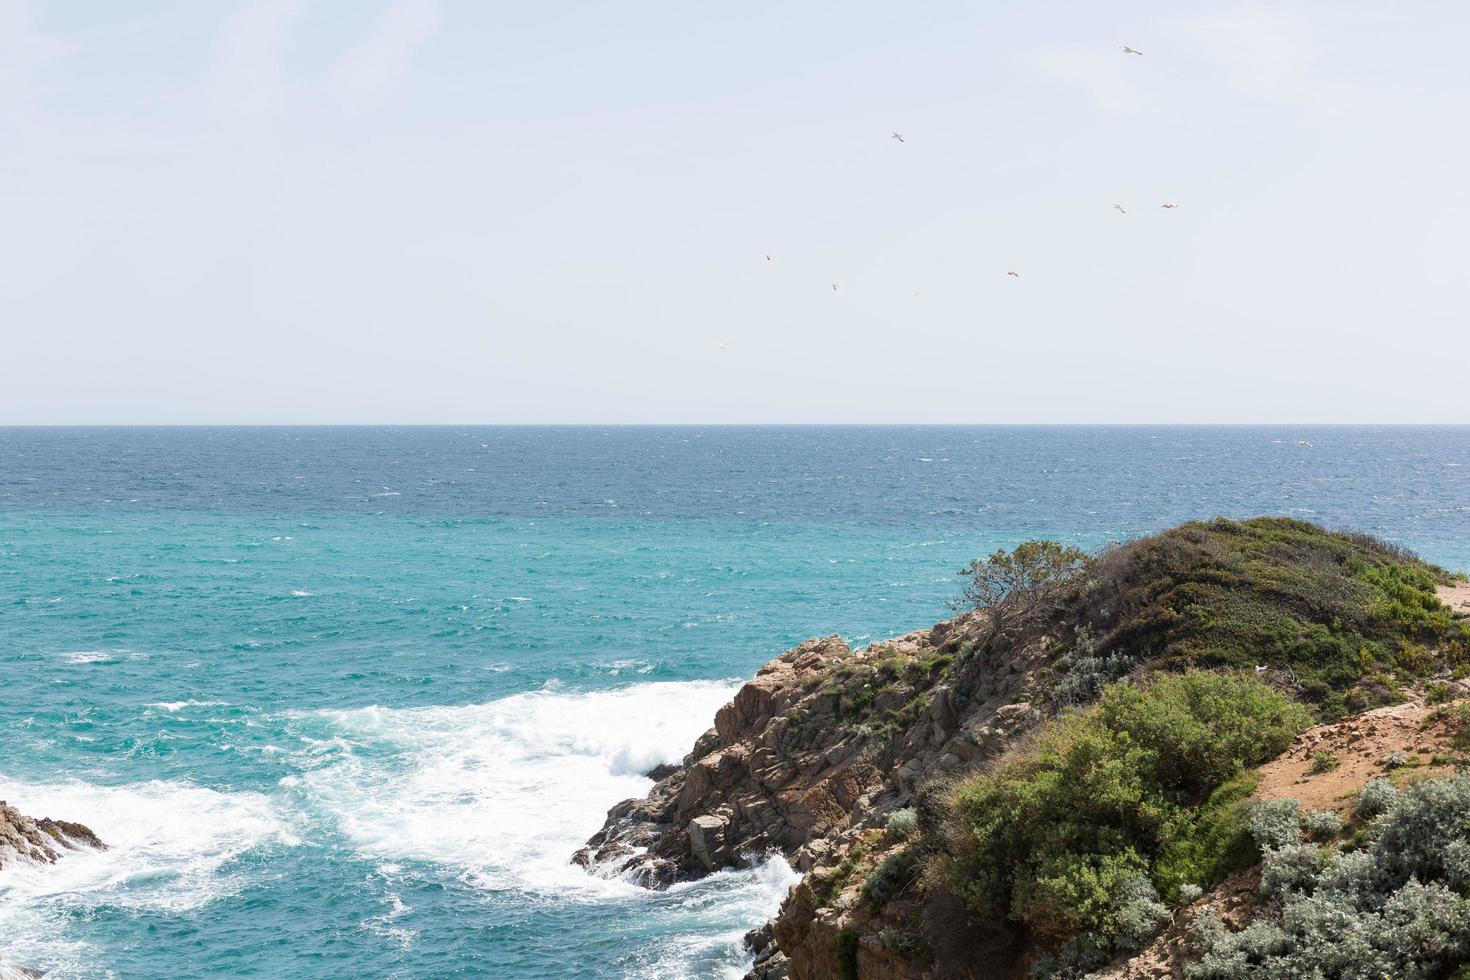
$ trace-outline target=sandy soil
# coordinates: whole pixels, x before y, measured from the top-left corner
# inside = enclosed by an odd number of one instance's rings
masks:
[[[1403,752],[1412,764],[1396,771],[1395,778],[1450,775],[1454,766],[1429,764],[1435,754],[1454,754],[1449,742],[1452,733],[1445,723],[1429,721],[1435,709],[1415,702],[1378,709],[1305,731],[1284,754],[1259,769],[1262,779],[1255,793],[1260,798],[1294,798],[1301,802],[1304,810],[1334,809],[1345,813],[1364,784],[1372,778],[1389,777],[1391,770],[1385,761],[1392,752]],[[1338,761],[1336,768],[1316,773],[1318,752],[1331,753]]]
[[[1470,617],[1470,581],[1461,581],[1448,586],[1440,586],[1437,590],[1440,599],[1459,617]]]

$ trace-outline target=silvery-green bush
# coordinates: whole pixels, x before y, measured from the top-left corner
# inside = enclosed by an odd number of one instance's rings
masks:
[[[1393,882],[1401,884],[1413,877],[1423,881],[1442,881],[1452,889],[1460,892],[1470,885],[1470,836],[1466,829],[1470,822],[1470,776],[1421,782],[1404,791],[1390,806],[1375,828],[1373,852]]]
[[[1325,839],[1335,836],[1342,828],[1342,820],[1335,812],[1328,810],[1319,810],[1307,814],[1302,821],[1302,826],[1308,835],[1317,839]]]
[[[1300,806],[1296,800],[1288,799],[1266,800],[1254,806],[1249,816],[1248,827],[1250,833],[1262,850],[1278,849],[1299,842]]]
[[[1398,798],[1398,791],[1386,779],[1375,779],[1369,781],[1362,790],[1355,811],[1358,816],[1365,819],[1371,819],[1385,812]]]
[[[1185,970],[1189,980],[1293,980],[1315,978],[1342,980],[1435,980],[1470,959],[1470,854],[1470,776],[1419,783],[1400,793],[1381,780],[1364,789],[1367,812],[1377,814],[1367,848],[1326,859],[1318,848],[1296,843],[1268,850],[1263,865],[1262,889],[1276,898],[1272,911],[1243,930],[1231,931],[1213,912],[1196,915],[1190,934],[1200,959]]]
[[[1320,848],[1309,844],[1293,843],[1285,846],[1266,850],[1263,858],[1260,885],[1260,892],[1274,897],[1310,891],[1315,886],[1317,878],[1324,865],[1324,853]]]
[[[1170,917],[1171,913],[1148,878],[1142,875],[1135,875],[1124,879],[1118,885],[1113,898],[1115,906],[1114,921],[1116,930],[1115,942],[1118,947],[1125,950],[1138,949],[1154,935]]]
[[[886,831],[888,836],[896,840],[903,840],[913,835],[918,825],[918,818],[915,810],[911,808],[904,808],[892,812],[889,816],[886,823]]]

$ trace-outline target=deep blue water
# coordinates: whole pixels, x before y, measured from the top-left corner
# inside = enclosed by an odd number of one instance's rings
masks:
[[[595,428],[421,428],[0,429],[0,795],[28,812],[86,821],[115,846],[41,871],[16,865],[0,874],[0,959],[49,968],[58,976],[718,976],[742,970],[739,936],[771,912],[793,877],[780,861],[654,895],[565,864],[616,800],[643,792],[647,767],[682,755],[740,679],[792,642],[823,632],[870,640],[934,622],[957,590],[956,569],[971,557],[1040,534],[1094,547],[1196,517],[1286,514],[1389,537],[1448,567],[1470,570],[1470,428]]]

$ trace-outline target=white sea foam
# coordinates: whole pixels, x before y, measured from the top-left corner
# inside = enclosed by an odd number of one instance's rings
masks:
[[[672,886],[667,892],[652,897],[644,914],[671,917],[677,924],[677,929],[644,949],[635,951],[627,975],[648,980],[693,980],[714,977],[736,980],[748,971],[750,959],[743,946],[744,934],[774,914],[789,890],[801,878],[781,856],[773,854],[749,870],[721,872],[696,882]]]
[[[99,663],[112,663],[121,660],[124,655],[119,651],[96,650],[94,651],[78,651],[62,653],[61,658],[67,663],[77,665]]]
[[[157,781],[110,787],[74,781],[61,783],[23,783],[0,778],[0,796],[25,813],[86,823],[108,846],[106,850],[68,850],[56,864],[46,867],[15,860],[0,871],[0,936],[6,937],[6,951],[16,962],[53,965],[57,976],[81,975],[89,958],[85,946],[67,938],[66,922],[102,905],[182,913],[237,891],[244,883],[238,874],[225,870],[226,864],[247,851],[275,842],[288,846],[297,843],[285,821],[266,797],[251,793],[222,793],[184,783]]]
[[[310,597],[315,595],[315,593],[304,590],[293,590],[291,595],[295,597]]]
[[[213,707],[228,706],[230,702],[211,700],[205,701],[189,699],[180,701],[149,703],[146,707],[160,709],[172,713],[176,713],[186,708],[195,707]]]
[[[536,691],[479,705],[406,709],[367,708],[316,714],[329,723],[336,745],[324,751],[324,740],[305,740],[308,770],[302,777],[306,805],[326,811],[361,852],[375,859],[409,859],[449,866],[464,879],[488,887],[564,893],[571,890],[627,890],[634,886],[598,879],[569,864],[570,854],[599,828],[609,806],[645,792],[650,783],[642,774],[657,764],[679,760],[737,688],[729,682],[644,683],[617,690],[590,692]]]

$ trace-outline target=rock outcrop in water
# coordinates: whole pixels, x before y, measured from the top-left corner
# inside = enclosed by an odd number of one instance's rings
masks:
[[[724,867],[744,867],[774,851],[785,855],[805,876],[786,901],[776,921],[749,937],[758,957],[754,977],[837,977],[834,949],[847,915],[825,903],[843,890],[854,849],[866,850],[865,839],[883,828],[890,813],[913,804],[919,788],[984,764],[1042,716],[1028,699],[1045,656],[1043,646],[995,664],[972,657],[982,620],[971,614],[855,652],[838,636],[810,640],[773,659],[717,713],[715,726],[699,739],[693,751],[643,799],[623,801],[611,810],[605,825],[573,859],[578,863],[626,875],[654,887],[699,877]],[[870,966],[863,976],[912,977],[905,960],[896,955],[886,967]]]
[[[731,701],[678,767],[650,774],[657,782],[646,798],[621,802],[574,860],[602,874],[622,874],[656,888],[781,853],[803,873],[774,919],[746,937],[756,958],[748,980],[884,980],[956,977],[1080,976],[1119,956],[1130,976],[1178,975],[1178,959],[1164,969],[1098,933],[1032,930],[1020,913],[980,916],[946,861],[954,842],[956,788],[1035,756],[1035,733],[1072,708],[1085,712],[1099,694],[1183,669],[1243,677],[1328,719],[1403,701],[1414,688],[1451,698],[1470,663],[1470,629],[1453,615],[1468,586],[1391,545],[1283,519],[1195,523],[1108,551],[1006,632],[977,612],[855,652],[838,636],[809,640],[768,663]],[[1232,883],[1253,880],[1241,869],[1225,880],[1199,880],[1229,908]],[[1147,914],[1164,907],[1142,878]],[[1466,708],[1464,746],[1470,750],[1470,712]],[[1096,813],[1057,818],[1096,821]],[[1145,871],[1157,853],[1139,855]],[[1166,927],[1159,942],[1178,940]]]
[[[101,849],[106,845],[87,827],[78,823],[48,818],[32,819],[0,799],[0,869],[12,860],[27,860],[39,863],[53,863],[61,856],[61,852],[86,847]]]
[[[27,816],[0,799],[0,869],[17,860],[46,864],[55,863],[64,852],[84,848],[105,849],[105,845],[90,828],[78,823],[48,818],[35,819]],[[0,980],[28,980],[42,975],[28,968],[0,961]]]

